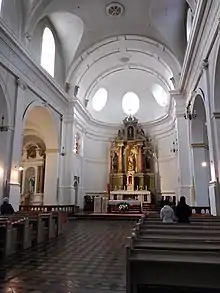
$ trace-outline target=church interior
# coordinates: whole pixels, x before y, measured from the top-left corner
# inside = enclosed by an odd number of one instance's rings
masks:
[[[14,208],[12,216],[0,212],[0,292],[6,293],[106,293],[183,292],[219,292],[220,288],[217,271],[220,265],[220,183],[220,82],[220,0],[71,0],[0,0],[0,205],[9,204]],[[190,226],[178,223],[164,225],[159,216],[165,201],[175,210],[182,196],[192,211]]]

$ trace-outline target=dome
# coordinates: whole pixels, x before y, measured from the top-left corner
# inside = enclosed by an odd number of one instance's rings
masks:
[[[91,92],[88,98],[89,102],[87,108],[94,119],[106,123],[121,123],[124,118],[129,115],[134,115],[143,123],[148,122],[152,122],[166,115],[169,103],[169,97],[163,86],[163,83],[154,75],[148,72],[140,70],[124,69],[125,70],[116,71],[106,76],[99,81]]]

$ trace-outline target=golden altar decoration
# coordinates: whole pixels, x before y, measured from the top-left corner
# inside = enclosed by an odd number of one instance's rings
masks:
[[[145,133],[138,121],[135,117],[130,116],[123,119],[123,128],[120,129],[116,138],[111,142],[110,151],[110,170],[109,174],[110,192],[110,199],[118,200],[119,199],[123,200],[132,198],[139,200],[141,195],[143,198],[142,202],[147,202],[152,201],[146,198],[151,194],[155,194],[155,175],[154,168],[155,164],[154,159],[154,148],[151,140]]]

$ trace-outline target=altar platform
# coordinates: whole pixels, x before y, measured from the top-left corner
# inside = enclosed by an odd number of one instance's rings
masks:
[[[93,213],[83,212],[79,212],[75,214],[74,219],[91,220],[97,220],[120,221],[138,221],[139,219],[142,215],[142,213],[102,213],[97,213],[91,212]]]

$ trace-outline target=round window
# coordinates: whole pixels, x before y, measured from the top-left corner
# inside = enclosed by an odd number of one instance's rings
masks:
[[[105,107],[107,100],[107,98],[108,94],[106,89],[105,88],[101,88],[97,90],[93,97],[92,102],[92,106],[94,110],[98,112],[99,111],[100,111]]]
[[[161,86],[157,84],[156,84],[152,86],[152,93],[156,101],[159,105],[164,107],[167,106],[169,99],[169,97],[167,93],[162,86]]]
[[[137,113],[139,109],[139,103],[140,105],[139,98],[135,93],[131,92],[127,92],[123,97],[122,102],[122,108],[125,114],[129,115],[133,115]]]

